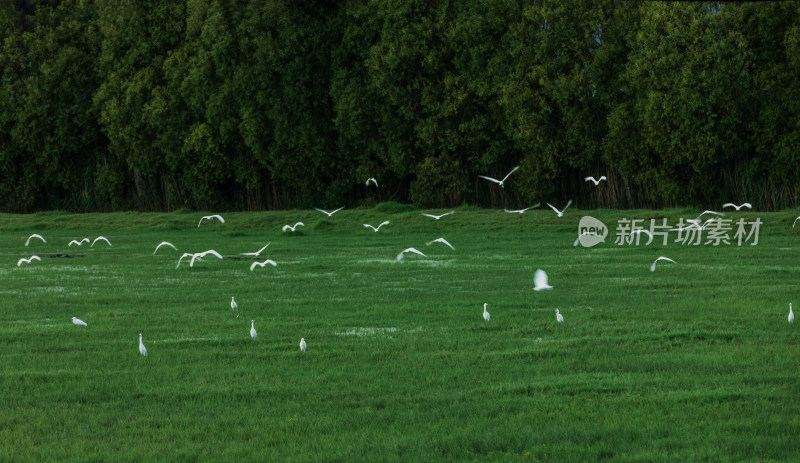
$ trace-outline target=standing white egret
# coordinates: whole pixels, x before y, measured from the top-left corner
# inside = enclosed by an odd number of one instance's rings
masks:
[[[556,212],[558,217],[563,217],[564,213],[567,209],[572,203],[572,200],[569,200],[564,209],[560,211],[555,207],[549,203],[546,203],[550,208]]]
[[[343,207],[341,207],[337,209],[331,212],[330,212],[317,208],[314,209],[316,210],[327,215],[329,217],[330,217],[337,212],[345,208]]]
[[[241,255],[255,256],[255,257],[259,256],[261,252],[265,250],[270,244],[271,243],[267,243],[266,245],[257,251],[255,252],[245,253],[241,253]]]
[[[369,224],[363,224],[364,227],[367,227],[373,229],[374,232],[378,232],[378,231],[382,226],[390,223],[388,220],[383,222],[376,227]]]
[[[86,327],[87,325],[85,322],[75,317],[72,317],[72,323],[78,326],[82,326]]]
[[[36,255],[34,255],[29,258],[23,258],[19,259],[17,263],[17,267],[18,267],[24,262],[28,264],[30,264],[33,260],[40,261],[41,261],[40,257]]]
[[[203,216],[198,223],[198,227],[199,227],[203,220],[208,220],[217,219],[222,223],[226,223],[221,215],[215,214],[216,215]]]
[[[723,209],[730,206],[731,207],[735,208],[738,212],[741,208],[745,207],[748,209],[752,209],[752,205],[749,203],[744,203],[741,205],[737,205],[733,203],[726,203],[722,205]]]
[[[257,337],[257,333],[254,327],[254,320],[251,320],[251,325],[250,334],[251,338],[256,339]]]
[[[483,312],[483,317],[487,322],[490,321],[490,315],[488,311],[487,310],[488,303],[484,303]]]
[[[300,349],[302,352],[306,352],[307,346],[306,341],[302,337],[301,340],[299,344]]]
[[[402,259],[405,253],[412,252],[420,255],[424,257],[427,257],[423,253],[419,251],[414,248],[407,248],[398,254],[396,258],[398,261]]]
[[[27,247],[29,244],[32,238],[37,238],[41,240],[42,242],[46,243],[46,241],[41,235],[37,234],[31,234],[26,241],[25,246]]]
[[[238,308],[238,306],[233,297],[232,296],[230,305],[233,311],[236,312],[237,312]],[[238,317],[238,314],[237,315]]]
[[[507,213],[515,213],[524,214],[526,211],[540,206],[540,203],[538,203],[533,206],[524,209],[518,210],[511,210],[505,209],[503,210]]]
[[[250,267],[250,271],[253,271],[256,266],[261,266],[259,267],[263,268],[268,264],[273,266],[273,267],[277,266],[276,262],[270,259],[268,259],[263,262],[253,262]]]
[[[106,238],[102,236],[99,236],[93,240],[90,246],[91,247],[99,240],[105,241],[109,246],[112,246],[109,240]]]
[[[588,176],[590,177],[585,177],[584,181],[592,181],[596,187],[602,181],[607,180],[607,178],[606,176],[602,176],[598,179],[596,179],[592,176]]]
[[[147,350],[143,344],[142,339],[142,335],[140,332],[139,337],[139,350],[142,356],[147,356]]]
[[[454,250],[454,247],[447,241],[443,238],[439,238],[437,239],[436,239],[425,244],[428,245],[428,246],[436,242],[438,242],[446,245],[452,249]]]
[[[366,186],[369,186],[370,183],[372,183],[376,186],[374,187],[378,187],[378,185],[377,180],[373,177],[371,177],[367,179],[365,183]]]
[[[297,226],[304,226],[304,223],[301,222],[297,222],[294,226],[288,225],[289,224],[283,226],[281,230],[285,232],[288,229],[294,232]]]
[[[559,323],[563,323],[564,320],[562,315],[560,314],[559,309],[555,309],[556,316]]]
[[[168,242],[164,241],[157,246],[153,254],[155,255],[159,248],[166,245],[167,246],[171,247],[175,250],[177,251],[177,248],[172,244]]]
[[[436,220],[438,220],[445,216],[449,215],[454,213],[454,211],[450,211],[450,212],[445,213],[438,216],[436,215],[426,213],[422,213],[423,216],[425,216],[433,218]]]
[[[534,276],[534,286],[533,290],[537,291],[544,290],[550,290],[554,288],[548,284],[548,277],[546,273],[541,269],[537,269]]]
[[[674,263],[676,263],[675,261],[667,257],[661,256],[654,261],[650,268],[650,271],[653,272],[655,271],[657,262],[662,260],[667,261]]]
[[[515,166],[502,180],[498,180],[487,176],[479,175],[479,177],[483,178],[492,182],[499,184],[499,186],[503,189],[505,180],[513,173],[520,168],[518,167],[520,166]]]
[[[790,311],[788,317],[788,321],[789,323],[793,323],[794,319],[794,315],[792,311],[792,305],[790,302]]]

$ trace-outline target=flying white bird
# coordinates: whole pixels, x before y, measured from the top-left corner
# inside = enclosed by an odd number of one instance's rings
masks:
[[[654,261],[650,268],[650,271],[653,272],[655,271],[657,262],[662,260],[667,261],[674,263],[676,263],[675,261],[669,258],[662,256],[660,256]]]
[[[108,239],[102,236],[99,236],[93,240],[90,247],[94,247],[92,246],[99,240],[105,241],[110,247],[111,245],[111,244]]]
[[[405,253],[412,252],[420,255],[424,257],[427,257],[423,253],[419,251],[414,248],[407,248],[398,254],[396,258],[398,260],[402,260],[403,257]]]
[[[89,244],[90,240],[89,238],[84,238],[79,241],[75,240],[73,240],[68,243],[68,247],[73,245],[74,244],[81,246],[84,242],[84,241]]]
[[[488,311],[487,312],[487,307],[488,303],[484,303],[483,313],[483,317],[486,321],[490,321],[490,315]]]
[[[540,202],[535,205],[524,209],[518,210],[511,210],[505,209],[505,212],[508,213],[517,213],[522,214],[528,210],[535,208],[540,206]]]
[[[139,337],[139,350],[142,356],[147,356],[147,350],[143,344],[142,341],[142,335],[140,332]]]
[[[688,226],[681,228],[675,228],[667,230],[669,231],[682,231],[692,229],[704,230],[715,221],[720,219],[713,218],[707,219],[703,224],[699,224],[699,218],[697,219],[687,219],[687,222],[689,222]]]
[[[604,180],[608,180],[606,176],[602,176],[598,179],[596,179],[592,176],[588,177],[585,177],[584,181],[592,181],[596,187],[600,182]]]
[[[537,269],[534,276],[534,286],[533,290],[537,291],[544,290],[550,290],[554,288],[548,284],[548,278],[546,273],[542,269]]]
[[[737,206],[736,204],[730,203],[726,203],[722,205],[723,209],[730,206],[734,208],[738,211],[743,207],[745,207],[748,209],[752,209],[752,205],[749,203],[744,203],[741,205]]]
[[[454,250],[454,247],[448,242],[443,238],[439,238],[425,244],[429,246],[435,242],[439,242],[444,244]]]
[[[208,250],[200,253],[194,254],[190,262],[190,267],[193,267],[194,262],[196,259],[200,259],[200,260],[208,254],[211,254],[215,256],[220,259],[224,259],[223,258],[219,253],[212,249],[213,250]]]
[[[499,184],[499,186],[503,189],[505,180],[513,173],[520,168],[518,167],[520,166],[515,166],[502,180],[498,180],[490,177],[479,175],[479,177],[483,178],[495,183]]]
[[[372,177],[369,177],[365,183],[366,186],[369,186],[370,183],[372,183],[377,187],[378,185],[376,179]]]
[[[261,252],[265,250],[270,244],[271,243],[267,243],[266,245],[257,251],[256,252],[246,253],[241,253],[241,255],[253,256],[255,257],[259,256]]]
[[[251,320],[251,324],[250,335],[253,339],[256,339],[257,337],[257,333],[254,327],[254,320]]]
[[[297,226],[304,226],[304,223],[300,222],[298,222],[293,226],[291,226],[287,224],[282,227],[282,231],[284,231],[284,232],[288,229],[294,232]]]
[[[178,263],[176,266],[177,269],[180,265],[183,258],[188,257],[193,257],[196,255],[192,253],[184,253],[179,259]]]
[[[330,217],[337,212],[345,208],[343,207],[341,207],[331,212],[328,212],[324,210],[317,208],[314,209],[316,210],[327,215],[329,217]]]
[[[547,203],[548,206],[556,212],[558,217],[563,217],[564,213],[567,209],[572,203],[572,200],[569,200],[567,204],[564,208],[564,209],[560,211],[549,203]]]
[[[562,315],[560,314],[559,309],[555,309],[556,316],[559,323],[563,323],[564,320]]]
[[[40,261],[41,261],[40,257],[35,255],[34,255],[29,258],[23,258],[19,259],[17,263],[17,267],[18,267],[24,262],[28,264],[30,264],[33,260]]]
[[[306,352],[307,346],[306,342],[305,342],[304,338],[301,338],[301,340],[299,344],[300,349],[302,352]]]
[[[425,216],[433,218],[436,220],[438,220],[445,216],[449,215],[454,213],[454,211],[451,211],[440,215],[439,216],[426,213],[422,213],[423,216]]]
[[[363,223],[364,227],[372,228],[374,232],[377,232],[382,226],[390,223],[389,221],[385,221],[376,227],[373,226],[369,224],[364,224]]]
[[[799,218],[800,220],[800,216],[798,216],[793,223],[793,229],[795,225],[795,223],[796,223]]]
[[[725,214],[723,213],[717,212],[709,210],[706,210],[699,215],[698,215],[696,219],[694,219],[694,222],[698,222],[701,217],[705,214],[711,214],[719,216],[723,216]]]
[[[27,247],[29,244],[32,238],[37,238],[41,240],[42,242],[46,243],[46,241],[41,235],[37,234],[31,234],[26,241],[25,246]]]
[[[203,220],[211,220],[215,218],[217,219],[222,223],[226,223],[221,215],[210,215],[208,216],[203,216],[198,223],[198,227],[199,227]]]
[[[791,323],[794,321],[794,315],[792,311],[792,305],[790,302],[790,311],[788,317],[788,322]]]
[[[87,326],[87,324],[83,321],[75,317],[72,317],[72,323],[78,326]]]
[[[256,266],[261,266],[259,267],[263,268],[268,264],[273,266],[274,268],[277,264],[273,260],[269,259],[268,259],[263,262],[253,262],[250,267],[250,271],[253,271]]]
[[[171,247],[175,250],[177,251],[177,248],[172,244],[168,242],[164,241],[165,242],[161,242],[156,248],[153,254],[155,255],[159,248],[166,245],[167,246]]]

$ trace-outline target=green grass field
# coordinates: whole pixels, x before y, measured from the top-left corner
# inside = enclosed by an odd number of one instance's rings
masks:
[[[762,219],[758,245],[615,245],[614,232],[620,218],[694,218],[699,210],[644,211],[568,210],[563,219],[541,208],[522,215],[464,207],[438,221],[421,216],[422,211],[385,203],[373,209],[344,210],[329,218],[315,211],[222,214],[227,223],[198,222],[203,213],[141,214],[133,213],[0,215],[0,461],[621,461],[800,461],[800,374],[799,325],[787,323],[789,302],[798,303],[800,228],[791,228],[797,213],[726,212],[726,218]],[[607,242],[591,248],[573,247],[582,215],[595,216],[611,228]],[[175,269],[180,254],[215,249],[227,258],[211,258]],[[261,256],[279,264],[249,271],[253,259],[239,254],[254,251],[271,242]],[[536,268],[547,271],[553,291],[531,291]],[[101,235],[113,243],[67,247],[69,240]],[[303,220],[299,233],[282,233],[281,226]],[[394,259],[407,246],[428,254]],[[661,255],[675,259],[650,272],[650,264]],[[43,260],[16,267],[17,259],[34,254]],[[391,221],[376,234],[361,224]],[[43,235],[48,243],[24,243],[31,232]],[[424,243],[444,236],[456,249]],[[137,352],[139,332],[150,354],[145,358]],[[153,256],[155,245],[166,239],[180,250],[163,247]],[[232,295],[240,305],[238,319],[229,306]],[[71,324],[73,315],[89,323],[85,329]],[[483,302],[489,303],[490,323],[482,319]],[[249,337],[250,321],[254,319],[259,339]],[[554,309],[559,308],[566,322],[557,324]],[[308,352],[298,350],[301,336],[308,342]]]

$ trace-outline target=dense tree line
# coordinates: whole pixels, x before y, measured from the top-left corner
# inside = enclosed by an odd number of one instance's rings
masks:
[[[576,199],[581,207],[647,207],[719,204],[724,201],[749,201],[764,209],[796,206],[800,170],[800,3],[659,2],[478,0],[474,1],[372,0],[335,1],[257,0],[226,1],[212,0],[0,0],[0,210],[17,212],[56,208],[77,211],[101,210],[254,209],[354,205],[391,200],[427,207],[460,205],[511,206]],[[501,178],[517,164],[520,168],[502,190],[477,175]],[[606,174],[608,181],[597,188],[582,179]],[[367,177],[377,177],[379,188],[364,186]]]

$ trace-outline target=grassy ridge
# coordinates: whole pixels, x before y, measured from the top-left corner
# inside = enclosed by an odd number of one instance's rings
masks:
[[[225,214],[226,224],[197,223],[201,214],[67,214],[0,215],[0,329],[1,357],[0,460],[159,460],[428,461],[432,460],[629,461],[791,461],[800,459],[800,449],[793,438],[800,430],[797,332],[785,321],[798,277],[793,213],[728,213],[726,218],[762,219],[758,246],[614,245],[614,224],[621,218],[695,218],[697,211],[588,211],[612,228],[606,243],[588,249],[572,246],[583,211],[569,210],[561,220],[547,210],[520,215],[465,207],[437,222],[420,215],[421,210],[371,210],[345,210],[329,218],[314,211]],[[175,269],[180,253],[213,249],[226,256]],[[249,272],[250,259],[238,254],[258,249],[271,241],[264,255],[279,265]],[[531,292],[534,269],[546,269],[554,291]],[[66,247],[69,239],[107,236],[114,246]],[[395,260],[396,253],[412,245],[429,256]],[[280,226],[300,220],[307,224],[299,234],[282,234]],[[649,264],[661,254],[677,260],[650,273]],[[17,258],[38,254],[44,261],[16,268]],[[28,234],[43,234],[48,243],[23,247]],[[456,249],[424,244],[443,235]],[[143,359],[136,349],[140,331],[150,355]],[[361,226],[391,220],[378,234]],[[165,239],[181,249],[152,252]],[[228,305],[234,295],[242,313],[236,319]],[[255,342],[247,335],[252,318],[260,336]],[[486,324],[480,314],[486,301],[493,320]],[[90,325],[84,330],[69,323],[74,315]],[[301,354],[297,346],[301,336],[308,340],[308,353]],[[555,307],[567,319],[561,326],[555,322]]]

